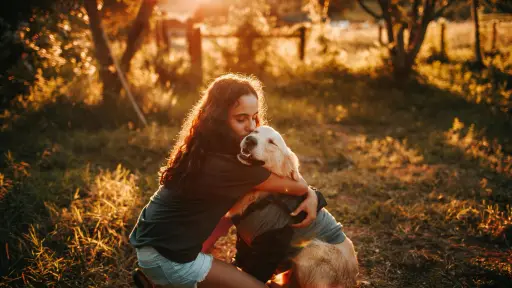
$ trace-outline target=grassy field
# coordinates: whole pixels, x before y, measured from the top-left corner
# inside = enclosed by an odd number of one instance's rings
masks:
[[[501,56],[486,61],[491,68],[482,72],[471,72],[464,61],[471,57],[470,41],[450,46],[451,63],[425,62],[434,40],[428,40],[418,64],[418,73],[412,81],[398,85],[391,80],[378,57],[385,52],[370,35],[377,30],[330,31],[324,54],[316,56],[323,46],[310,46],[307,62],[269,60],[267,76],[263,77],[271,125],[281,132],[291,148],[299,155],[303,175],[309,183],[318,187],[328,198],[328,208],[343,225],[346,233],[354,242],[360,263],[359,287],[512,287],[512,122],[509,108],[511,91],[507,90],[501,77],[512,74],[511,50],[503,44]],[[78,90],[83,97],[81,102],[72,97],[48,97],[61,85],[55,81],[43,81],[31,91],[33,103],[26,103],[22,112],[13,110],[3,114],[1,142],[0,205],[1,217],[0,250],[1,286],[24,287],[56,286],[63,287],[127,287],[131,285],[130,272],[136,265],[134,250],[127,244],[127,237],[141,209],[157,187],[157,172],[172,145],[182,119],[197,97],[197,92],[151,87],[152,70],[135,69],[131,82],[150,100],[144,108],[153,124],[139,129],[132,123],[109,129],[102,127],[102,116],[94,106],[95,83],[82,79],[72,91]],[[227,261],[234,255],[233,230],[230,235],[218,241],[213,255]]]

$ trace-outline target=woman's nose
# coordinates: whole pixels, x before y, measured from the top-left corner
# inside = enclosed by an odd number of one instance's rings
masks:
[[[256,122],[255,120],[251,120],[249,125],[246,128],[247,131],[250,132],[254,131],[256,128]]]

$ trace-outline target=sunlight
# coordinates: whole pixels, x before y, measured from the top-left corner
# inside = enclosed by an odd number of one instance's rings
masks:
[[[130,271],[137,266],[137,256],[127,238],[139,214],[159,185],[159,172],[180,133],[181,125],[211,80],[229,72],[250,75],[261,80],[268,109],[268,123],[283,134],[288,146],[297,154],[304,179],[321,191],[330,204],[326,208],[343,226],[344,232],[354,241],[361,270],[359,285],[395,287],[511,286],[512,197],[510,190],[512,171],[512,137],[509,132],[512,107],[512,7],[501,7],[501,1],[488,1],[478,10],[479,30],[471,16],[469,4],[479,1],[437,1],[435,6],[458,2],[445,10],[444,26],[436,19],[422,31],[413,30],[424,25],[410,25],[429,12],[410,13],[411,4],[400,7],[405,1],[158,0],[94,0],[86,1],[3,1],[2,9],[16,17],[0,18],[0,60],[0,92],[0,167],[0,211],[7,215],[0,225],[2,232],[0,254],[0,281],[10,287],[32,287],[41,283],[54,287],[124,287],[131,284]],[[215,243],[211,256],[231,264],[236,252],[237,235],[235,226]],[[381,4],[388,3],[393,19],[375,19],[360,4],[364,1],[380,18],[385,18]],[[276,275],[270,287],[283,287],[291,275],[286,272]],[[414,43],[424,42],[416,49],[398,39],[402,25],[405,42],[415,35]],[[144,124],[133,115],[133,107],[139,107],[149,122]],[[445,47],[447,58],[436,58],[441,47]],[[480,48],[475,40],[475,30],[481,32]],[[480,53],[484,67],[473,65]],[[127,95],[133,93],[135,105],[131,106]],[[205,109],[198,121],[209,118]],[[387,24],[398,29],[387,33]],[[298,248],[308,245],[307,239]]]
[[[289,271],[286,271],[276,275],[272,278],[272,282],[270,286],[270,287],[274,288],[285,287],[290,281],[291,274],[291,270],[287,270]]]
[[[482,135],[482,131],[476,131],[475,124],[471,124],[467,129],[464,129],[466,125],[457,118],[454,118],[452,126],[447,132],[445,132],[446,143],[452,146],[457,147],[467,156],[474,159],[479,160],[482,166],[490,169],[502,174],[512,176],[512,155],[507,155],[502,146],[496,139],[490,140],[483,136]]]
[[[160,10],[170,17],[177,19],[184,20],[193,15],[196,10],[201,6],[206,4],[210,5],[215,2],[222,3],[224,0],[179,0],[177,1],[169,0],[158,1],[157,5]]]

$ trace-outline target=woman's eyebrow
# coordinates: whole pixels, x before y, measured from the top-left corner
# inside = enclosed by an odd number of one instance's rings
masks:
[[[247,113],[240,113],[238,114],[233,115],[236,117],[239,116],[251,116]],[[258,114],[258,112],[255,112],[253,116]]]

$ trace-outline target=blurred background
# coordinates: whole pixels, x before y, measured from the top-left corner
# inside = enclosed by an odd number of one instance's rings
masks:
[[[228,72],[256,75],[264,83],[270,121],[300,158],[303,176],[327,196],[330,211],[342,223],[357,249],[361,267],[359,287],[512,287],[512,263],[512,0],[485,0],[237,0],[19,0],[0,3],[0,287],[131,287],[130,271],[136,266],[135,252],[126,241],[139,212],[156,189],[159,167],[164,164],[184,117],[211,79]],[[217,242],[213,256],[229,262],[234,254],[234,230]]]

